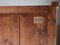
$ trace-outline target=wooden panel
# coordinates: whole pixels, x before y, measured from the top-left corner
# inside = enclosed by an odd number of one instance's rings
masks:
[[[50,12],[48,16],[48,21],[49,19],[48,24],[48,29],[49,31],[48,30],[49,36],[49,41],[47,42],[51,42],[47,45],[56,45],[56,7],[55,2],[50,8]]]
[[[0,39],[0,45],[19,45],[19,14],[0,14],[0,26],[1,24],[0,29],[0,34],[1,32]]]
[[[41,45],[42,42],[44,43],[42,45],[56,45],[56,31],[55,33],[56,29],[56,9],[55,2],[53,5],[47,6],[0,6],[0,14],[1,12],[0,17],[0,45],[19,45],[19,36],[20,38],[20,44],[23,45]],[[41,16],[44,18],[41,20],[44,20],[42,24],[34,24],[33,21],[33,17],[35,17],[36,16]],[[37,34],[41,31],[38,31],[41,29],[45,29],[46,33],[46,36],[44,32],[44,34],[45,36],[40,35],[42,34]],[[48,26],[47,24],[48,27],[46,27],[46,16],[48,16],[48,23],[47,21]],[[20,21],[19,19],[19,14],[17,14],[15,13],[20,13]],[[20,35],[19,32],[19,28],[20,30]],[[4,13],[6,14],[3,14]],[[16,14],[13,14],[14,13]],[[19,23],[20,22],[20,25]]]
[[[20,15],[20,45],[47,45],[47,31],[46,26],[47,28],[46,22],[47,24],[46,19],[46,15],[45,14],[35,13],[23,13],[21,14]],[[34,23],[34,17],[42,17],[42,23]]]
[[[18,7],[14,6],[0,6],[0,13],[19,13],[19,10],[18,12],[19,7],[17,6]]]
[[[0,6],[0,13],[48,13],[49,11],[49,7],[47,6]]]
[[[21,6],[19,10],[20,13],[49,13],[49,6]]]

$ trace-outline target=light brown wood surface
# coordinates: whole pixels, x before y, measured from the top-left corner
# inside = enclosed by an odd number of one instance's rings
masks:
[[[55,44],[56,39],[55,41],[56,37],[56,31],[55,33],[56,30],[55,25],[56,27],[55,22],[52,21],[54,20],[50,20],[51,18],[48,19],[51,21],[48,21],[48,20],[47,16],[48,18],[47,14],[43,13],[44,14],[40,13],[20,13],[22,14],[14,13],[1,13],[0,16],[0,45],[55,45],[56,43]],[[34,17],[38,17],[36,16],[42,17],[42,21],[44,22],[40,23],[35,24],[34,21]],[[43,32],[40,31],[43,30]],[[49,17],[50,17],[50,16],[49,15]]]
[[[49,7],[47,6],[0,6],[0,13],[48,13]]]
[[[56,45],[56,6],[54,5],[50,6],[20,6],[22,7],[18,6],[4,6],[6,7],[2,6],[0,8],[0,45]],[[36,23],[35,25],[34,21],[34,17],[38,17],[36,16],[42,17],[42,23]]]
[[[18,14],[0,14],[0,45],[19,45],[19,18]]]
[[[47,27],[46,23],[47,25],[46,15],[45,14],[41,14],[40,13],[38,14],[39,13],[35,14],[31,13],[33,14],[25,13],[24,14],[20,14],[20,45],[47,45]],[[37,16],[42,17],[42,23],[36,23],[35,25],[34,21],[34,17],[39,17]],[[45,15],[45,16],[44,17],[44,15]]]

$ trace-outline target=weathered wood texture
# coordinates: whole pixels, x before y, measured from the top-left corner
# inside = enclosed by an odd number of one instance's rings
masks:
[[[0,9],[0,13],[48,13],[48,11],[49,7],[47,6],[1,6]]]
[[[18,14],[0,14],[0,45],[19,45],[19,18]]]
[[[49,32],[48,30],[49,39],[48,37],[49,41],[47,42],[51,42],[47,45],[56,45],[56,30],[57,32],[56,27],[56,15],[57,17],[56,12],[56,6],[58,5],[53,4],[55,5],[50,6],[50,12],[48,16],[48,28]]]
[[[47,45],[47,23],[46,16],[48,15],[44,14],[36,13],[38,14],[34,13],[29,13],[31,14],[27,13],[23,13],[21,14],[20,15],[20,45]],[[42,23],[34,23],[34,17],[39,17],[37,16],[42,17]]]
[[[48,6],[20,6],[22,7],[18,6],[10,6],[12,7],[8,6],[7,7],[5,6],[6,7],[2,6],[0,8],[0,45],[56,45],[56,7],[54,2],[54,5]],[[42,21],[44,22],[35,24],[33,18],[36,16],[41,16],[42,17]]]

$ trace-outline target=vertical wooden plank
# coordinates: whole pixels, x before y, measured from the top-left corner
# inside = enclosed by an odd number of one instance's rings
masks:
[[[12,18],[13,26],[13,45],[19,45],[19,14],[15,14]]]
[[[2,18],[2,30],[1,28],[3,35],[2,34],[3,37],[3,41],[2,39],[3,43],[2,45],[19,45],[19,22],[18,24],[19,18],[19,14],[1,14]]]
[[[3,38],[2,27],[2,17],[0,15],[0,45],[3,45]]]
[[[50,5],[50,12],[48,14],[48,34],[49,32],[48,37],[49,35],[48,39],[49,37],[48,42],[49,44],[47,45],[56,45],[56,6],[52,5],[51,7]]]
[[[26,13],[22,13],[24,14],[20,14],[20,45],[47,45],[47,41],[46,43],[47,39],[47,35],[46,22],[46,17],[41,15],[37,13],[38,14],[35,14],[31,13],[33,14]],[[43,18],[42,17],[43,22],[41,24],[39,23],[35,24],[34,21],[34,17],[38,17],[36,16],[42,16]]]

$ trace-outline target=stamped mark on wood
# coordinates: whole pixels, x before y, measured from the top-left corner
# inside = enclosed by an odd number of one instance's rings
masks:
[[[42,17],[40,16],[41,17],[37,16],[35,17],[34,18],[34,23],[42,23]]]

